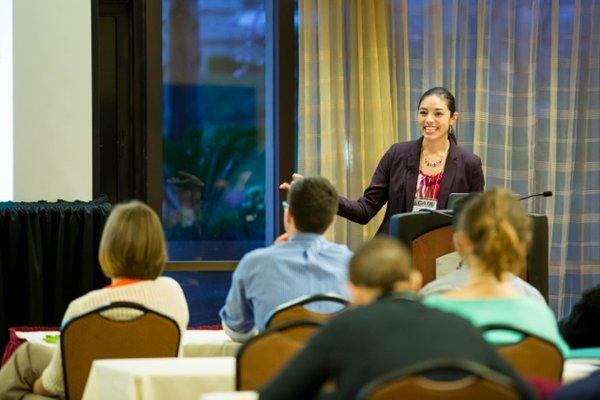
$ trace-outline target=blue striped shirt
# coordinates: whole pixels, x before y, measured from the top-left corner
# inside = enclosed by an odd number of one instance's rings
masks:
[[[265,317],[279,305],[302,296],[327,293],[336,293],[348,299],[346,287],[348,264],[352,254],[346,246],[329,242],[322,235],[309,233],[299,233],[286,242],[249,252],[242,258],[233,275],[232,284],[227,297],[225,306],[221,309],[220,314],[225,330],[244,334],[264,327]]]

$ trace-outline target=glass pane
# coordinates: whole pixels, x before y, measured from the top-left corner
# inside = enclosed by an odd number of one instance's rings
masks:
[[[231,272],[214,271],[208,272],[182,272],[184,271],[170,272],[168,271],[163,274],[177,280],[184,292],[188,305],[190,316],[189,326],[194,327],[210,325],[216,325],[221,323],[218,313],[221,307],[224,305],[226,296],[231,285]]]
[[[163,222],[168,242],[170,259],[179,261],[196,260],[236,260],[249,250],[265,246],[265,0],[163,0]]]

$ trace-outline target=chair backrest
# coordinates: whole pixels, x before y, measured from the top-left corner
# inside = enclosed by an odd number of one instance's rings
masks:
[[[140,304],[128,302],[113,302],[81,315],[71,320],[62,328],[60,342],[62,358],[65,392],[67,400],[79,400],[82,396],[92,363],[95,359],[164,357],[177,357],[181,334],[178,325],[172,318],[148,309]],[[125,309],[138,310],[132,312],[139,315],[127,320],[118,320],[107,318],[106,314],[110,315],[110,310]]]
[[[319,294],[300,297],[280,305],[271,312],[265,319],[265,328],[272,328],[287,322],[302,320],[312,320],[322,322],[326,322],[347,307],[350,304],[348,300],[336,294],[330,293]],[[336,303],[342,306],[339,311],[325,313],[313,311],[306,308],[307,305],[320,303],[323,302]]]
[[[478,363],[465,360],[440,359],[426,362],[393,372],[371,382],[360,391],[357,399],[364,400],[388,400],[409,399],[430,400],[453,399],[473,399],[516,400],[521,398],[517,390],[513,388],[511,379]],[[443,380],[433,379],[430,375],[439,371],[447,376]],[[453,374],[451,379],[447,374]]]
[[[499,330],[515,332],[523,336],[519,342],[513,344],[499,345],[495,346],[499,353],[524,377],[542,377],[554,380],[561,381],[563,371],[564,359],[560,350],[555,344],[522,329],[507,325],[501,324],[483,326],[479,328],[482,332],[495,331]]]
[[[309,338],[322,324],[316,321],[293,321],[267,330],[252,338],[241,347],[237,353],[236,376],[236,390],[257,390],[272,379],[305,344]]]

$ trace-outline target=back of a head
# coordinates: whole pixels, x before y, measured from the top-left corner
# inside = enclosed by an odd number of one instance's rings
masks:
[[[117,277],[143,279],[154,279],[161,274],[165,264],[167,256],[165,238],[160,219],[152,209],[140,201],[132,201],[127,203],[120,204],[114,207],[105,225],[99,248],[99,261],[104,272],[108,277],[113,278]]]
[[[356,286],[360,286],[378,289],[383,293],[387,293],[393,291],[395,284],[401,282],[409,282],[411,274],[411,258],[407,249],[398,241],[389,237],[377,237],[366,243],[355,253],[350,262],[349,269],[349,280]]]
[[[338,195],[332,184],[326,178],[315,176],[313,177],[306,177],[293,181],[290,187],[288,194],[289,209],[294,219],[295,226],[301,232],[321,234],[325,232],[331,223],[337,212],[338,204]]]
[[[488,191],[469,200],[460,211],[457,220],[456,229],[465,233],[468,238],[473,245],[472,253],[482,262],[483,266],[499,279],[504,272],[516,273],[524,266],[527,247],[531,240],[531,220],[517,199],[509,190],[497,188]]]

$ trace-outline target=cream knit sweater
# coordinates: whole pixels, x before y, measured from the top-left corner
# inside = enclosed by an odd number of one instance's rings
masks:
[[[105,288],[92,291],[72,301],[69,305],[63,318],[62,325],[76,316],[108,303],[116,301],[128,301],[141,304],[151,309],[171,317],[177,322],[182,333],[187,329],[189,314],[186,300],[183,291],[176,281],[167,277],[160,277],[153,281],[149,280],[112,288]],[[60,346],[57,346],[50,363],[42,374],[42,382],[45,389],[64,398],[64,387]],[[109,317],[115,319],[129,319],[135,316],[137,311],[122,309],[110,313]]]

